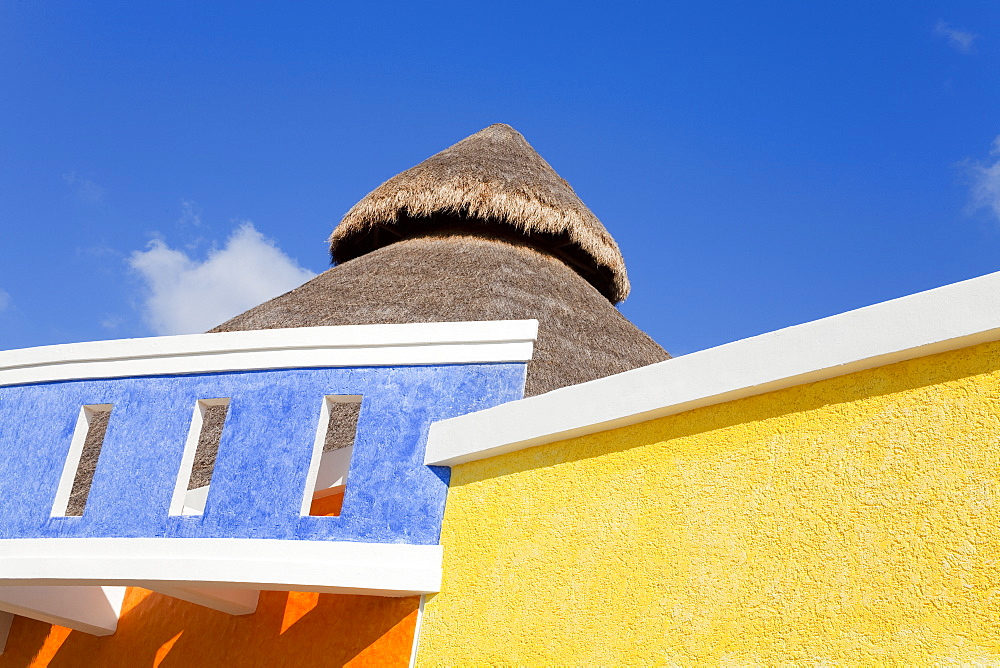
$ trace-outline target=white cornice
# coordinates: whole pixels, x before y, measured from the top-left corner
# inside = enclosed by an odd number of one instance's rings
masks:
[[[328,541],[206,538],[43,538],[0,540],[0,601],[4,586],[139,586],[147,588],[217,588],[310,591],[392,596],[404,596],[436,592],[440,589],[442,548],[438,545],[419,545]]]
[[[184,374],[283,368],[417,365],[502,362],[525,362],[530,360],[538,328],[537,320],[458,322],[289,328],[99,341],[0,351],[0,386],[61,380],[171,374]]]
[[[1000,339],[1000,272],[988,275],[727,344],[660,363],[432,424],[426,454],[426,463],[451,466],[543,444],[625,426],[697,408],[910,359]]]

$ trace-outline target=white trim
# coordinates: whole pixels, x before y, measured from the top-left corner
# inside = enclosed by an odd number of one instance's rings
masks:
[[[152,538],[42,538],[0,540],[0,586],[67,585],[121,585],[151,588],[210,589],[214,588],[307,591],[392,596],[405,596],[436,592],[440,589],[442,553],[440,545],[422,545],[257,539]]]
[[[310,464],[307,473],[300,509],[300,515],[305,516],[309,514],[323,452],[326,435],[328,430],[331,410],[329,396],[324,396],[321,405],[320,413],[311,454]]]
[[[207,503],[207,496],[211,485],[207,485],[198,488],[187,490],[183,498],[181,512],[175,514],[186,515],[199,515],[203,514]]]
[[[66,516],[74,482],[79,471],[79,465],[91,424],[96,412],[110,412],[114,407],[110,404],[82,405],[78,418],[58,486],[50,517]]]
[[[439,422],[431,425],[425,463],[452,466],[548,443],[625,426],[681,412],[910,359],[1000,339],[1000,272],[988,275],[705,350],[649,366]]]
[[[337,491],[333,488],[343,488],[347,483],[350,464],[353,453],[353,446],[348,446],[322,453],[316,479],[312,493],[309,497],[309,506],[314,499],[329,495],[330,490]]]
[[[228,406],[230,402],[229,398],[198,399],[193,409],[191,421],[186,439],[178,474],[176,479],[168,514],[172,516],[185,515],[202,515],[206,504],[209,485],[192,490],[188,489],[199,442],[203,428],[205,413],[210,406]]]
[[[258,604],[260,590],[209,588],[183,588],[158,585],[153,589],[159,593],[233,615],[251,614],[255,612]]]
[[[92,586],[2,586],[0,590],[0,610],[99,636],[109,635],[115,632],[126,592],[126,587]]]
[[[353,449],[353,445],[329,452],[323,452],[331,416],[332,403],[347,403],[362,404],[363,395],[327,395],[323,399],[315,437],[300,510],[300,515],[309,516],[311,505],[318,491],[345,484]]]
[[[419,599],[417,618],[414,628],[414,634],[409,664],[409,668],[415,668],[419,646],[420,635],[424,613],[426,595],[421,595]]]
[[[424,365],[530,361],[538,327],[538,320],[497,321],[335,326],[244,331],[89,342],[0,351],[0,386],[75,379],[184,374],[283,368]]]

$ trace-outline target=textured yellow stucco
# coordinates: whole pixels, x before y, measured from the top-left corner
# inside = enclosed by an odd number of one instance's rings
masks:
[[[1000,663],[1000,344],[993,343],[896,364],[454,467],[443,531],[444,581],[441,593],[427,599],[420,642],[419,664],[615,665],[882,664]]]

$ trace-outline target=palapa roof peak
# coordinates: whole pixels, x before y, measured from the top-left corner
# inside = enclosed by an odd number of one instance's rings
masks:
[[[494,124],[472,135],[383,183],[349,210],[330,237],[331,258],[339,264],[405,238],[421,236],[435,230],[463,228],[472,231],[477,228],[503,235],[513,232],[541,250],[562,259],[615,304],[626,297],[630,289],[623,258],[615,240],[571,188],[514,128],[504,124]]]

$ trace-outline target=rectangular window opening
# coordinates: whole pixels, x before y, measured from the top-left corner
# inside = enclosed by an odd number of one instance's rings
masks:
[[[170,508],[170,515],[203,515],[229,405],[229,398],[199,399],[195,405]]]
[[[56,495],[51,515],[55,517],[62,516],[82,516],[84,512],[103,444],[112,408],[111,404],[82,405]]]
[[[362,399],[362,395],[326,395],[323,401],[301,511],[301,515],[326,516],[340,516],[356,434]]]

